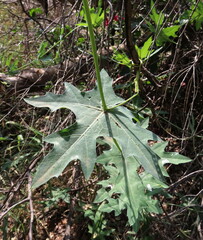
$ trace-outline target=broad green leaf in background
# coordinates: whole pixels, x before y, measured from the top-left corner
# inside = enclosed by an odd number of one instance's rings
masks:
[[[135,48],[138,54],[139,59],[143,62],[144,61],[148,59],[159,51],[161,50],[161,48],[155,49],[157,50],[152,49],[153,41],[152,37],[150,37],[150,38],[146,40],[141,48],[140,48],[136,45],[135,44]],[[118,63],[127,66],[129,68],[131,68],[133,66],[133,62],[132,61],[124,52],[122,53],[121,53],[116,50],[113,55],[113,59]]]
[[[157,46],[162,46],[164,43],[169,42],[174,42],[170,39],[173,38],[177,37],[176,33],[179,29],[182,26],[180,25],[172,25],[174,26],[167,27],[162,29],[160,33],[157,37],[156,42]]]
[[[155,39],[157,47],[158,46],[163,46],[164,43],[168,42],[172,42],[171,38],[173,38],[177,37],[176,33],[179,29],[182,26],[180,25],[175,25],[168,27],[165,28],[162,26],[164,22],[164,14],[162,13],[158,14],[154,5],[154,4],[153,0],[151,0],[151,12],[150,17],[154,22],[156,26],[154,26],[149,22],[147,21],[148,26],[150,30],[156,34],[156,39]]]
[[[142,48],[139,48],[139,47],[135,45],[135,47],[137,51],[138,55],[141,60],[143,60],[148,57],[150,56],[150,54],[155,50],[150,50],[150,48],[152,44],[153,41],[152,38],[151,36],[147,41],[146,40]]]
[[[113,55],[113,59],[118,63],[126,66],[130,68],[131,68],[133,64],[132,61],[133,60],[130,60],[128,56],[123,52],[124,53],[121,53],[117,51],[115,51]]]
[[[164,28],[163,30],[163,34],[167,37],[175,37],[173,38],[177,37],[176,33],[179,29],[181,25],[172,25],[174,26]]]
[[[98,190],[96,200],[95,198],[95,203],[104,202],[99,209],[100,211],[109,212],[115,211],[115,215],[119,215],[123,209],[127,209],[128,223],[132,226],[136,232],[138,229],[139,222],[142,218],[142,214],[145,212],[149,212],[160,213],[161,211],[158,205],[158,202],[152,199],[150,192],[153,189],[162,189],[163,187],[167,187],[165,184],[151,176],[150,174],[144,172],[142,173],[138,173],[138,169],[140,168],[140,164],[134,156],[124,158],[121,153],[115,145],[112,138],[106,138],[107,142],[111,147],[111,150],[105,151],[102,155],[98,157],[97,162],[102,164],[105,168],[109,174],[109,178],[98,183],[102,188]]]
[[[91,8],[90,11],[90,15],[93,27],[99,27],[104,20],[104,12],[102,8],[101,7],[96,9],[95,8]],[[80,16],[83,17],[85,22],[78,23],[77,25],[80,26],[87,27],[88,25],[87,21],[87,17],[86,17],[84,9],[83,8],[80,12]]]
[[[43,12],[44,11],[40,8],[33,8],[29,10],[29,15],[32,17],[36,17],[37,14],[42,14]]]
[[[152,14],[150,14],[151,19],[154,21],[157,26],[161,26],[163,24],[164,20],[164,14],[161,12],[162,13],[158,14],[155,7],[154,1],[151,0],[151,2],[150,6],[152,10],[151,11]]]
[[[189,13],[193,13],[191,17],[191,22],[195,22],[195,27],[197,31],[200,30],[201,26],[202,28],[203,20],[203,2],[201,1],[199,1],[197,7],[196,5],[196,1],[195,4],[191,6],[191,12]]]
[[[71,126],[58,132],[52,134],[45,138],[45,141],[54,145],[53,150],[46,156],[37,169],[36,175],[33,180],[33,188],[37,187],[45,183],[51,178],[59,176],[67,165],[73,160],[77,159],[81,161],[82,170],[87,178],[89,177],[93,170],[97,155],[96,154],[96,141],[98,137],[105,136],[115,138],[122,150],[123,156],[126,158],[133,155],[144,168],[148,172],[157,178],[161,178],[162,175],[158,163],[159,158],[150,148],[147,143],[148,139],[156,140],[160,139],[155,134],[134,124],[132,120],[134,117],[130,111],[126,108],[121,106],[110,110],[110,108],[124,101],[123,99],[115,95],[112,86],[112,80],[104,70],[101,71],[101,76],[105,98],[108,106],[108,111],[104,112],[103,110],[99,92],[97,86],[92,91],[82,92],[72,85],[68,83],[65,84],[66,90],[64,94],[56,95],[52,93],[48,93],[44,96],[30,99],[26,99],[26,102],[37,107],[48,107],[53,111],[62,108],[68,108],[76,115],[76,122]]]
[[[40,45],[38,52],[38,58],[40,59],[47,53],[47,49],[49,45],[50,44],[46,41],[43,41]]]
[[[203,3],[202,1],[198,1],[198,4],[196,1],[192,1],[192,5],[191,5],[189,10],[184,11],[181,17],[180,18],[180,22],[183,24],[188,22],[189,21],[195,24],[195,27],[196,31],[200,30],[203,25]]]

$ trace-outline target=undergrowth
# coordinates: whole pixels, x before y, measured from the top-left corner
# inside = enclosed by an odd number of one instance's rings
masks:
[[[16,91],[10,87],[8,82],[1,80],[0,91],[1,96],[0,115],[1,120],[0,139],[1,145],[0,176],[1,186],[0,190],[1,224],[0,238],[5,239],[164,239],[202,239],[202,126],[202,91],[203,83],[201,75],[202,69],[202,13],[203,5],[201,1],[159,2],[147,1],[139,4],[128,1],[94,1],[91,6],[84,0],[83,5],[72,8],[70,4],[58,2],[56,6],[50,4],[47,16],[45,7],[36,2],[26,5],[22,0],[18,3],[9,3],[10,9],[3,2],[1,10],[3,18],[10,20],[0,31],[2,52],[0,58],[2,72],[14,76],[23,69],[33,67],[43,68],[62,63],[67,59],[85,58],[87,66],[85,71],[73,71],[69,74],[64,74],[55,82],[48,81],[44,86]],[[33,108],[22,100],[27,102],[39,108]]]

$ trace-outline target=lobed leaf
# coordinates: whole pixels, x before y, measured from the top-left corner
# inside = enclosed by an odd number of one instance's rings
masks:
[[[157,13],[154,2],[152,1],[154,0],[151,0],[151,1],[150,5],[152,10],[151,9],[152,14],[150,14],[151,19],[154,21],[157,26],[161,26],[163,24],[164,20],[164,14],[162,12],[159,14]]]
[[[109,174],[109,178],[98,183],[103,187],[97,192],[97,196],[94,203],[97,203],[105,201],[105,204],[101,204],[100,211],[108,212],[115,211],[115,215],[119,215],[123,209],[126,209],[128,218],[129,224],[134,227],[134,230],[137,231],[139,222],[142,218],[143,211],[149,212],[160,213],[161,211],[156,201],[151,198],[150,190],[151,192],[153,187],[153,189],[160,189],[167,186],[159,181],[153,178],[150,174],[144,173],[138,173],[138,171],[140,164],[135,157],[131,157],[125,158],[115,145],[112,138],[106,138],[106,142],[111,146],[111,150],[105,152],[100,156],[98,158],[97,162],[103,164],[105,168]]]
[[[157,142],[159,143],[155,143],[151,148],[160,158],[159,163],[162,170],[163,175],[167,177],[169,176],[164,167],[162,167],[166,164],[174,164],[176,165],[189,162],[191,161],[191,159],[178,153],[179,152],[165,152],[165,149],[168,143],[166,142]]]
[[[160,140],[157,136],[151,132],[133,123],[132,119],[134,117],[130,111],[124,107],[110,108],[125,100],[115,95],[112,86],[112,80],[104,70],[101,71],[101,76],[105,98],[108,105],[109,110],[105,112],[103,111],[99,93],[97,86],[92,91],[82,92],[75,87],[67,83],[65,85],[66,89],[64,94],[58,95],[52,93],[48,93],[44,96],[31,99],[26,99],[25,101],[30,104],[37,107],[48,107],[53,111],[62,108],[68,108],[76,115],[76,123],[58,132],[52,134],[45,139],[45,141],[54,145],[53,149],[44,159],[38,167],[33,182],[33,187],[35,188],[45,183],[50,179],[54,177],[58,177],[70,162],[77,159],[81,161],[81,167],[87,179],[89,177],[93,170],[97,156],[96,153],[96,139],[102,136],[113,137],[119,144],[125,158],[132,156],[134,156],[145,169],[148,172],[157,178],[161,178],[162,175],[158,163],[159,157],[151,150],[147,144],[147,140]]]

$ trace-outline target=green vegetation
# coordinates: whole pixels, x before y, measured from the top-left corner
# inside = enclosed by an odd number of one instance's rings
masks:
[[[27,6],[22,0],[16,3],[9,3],[10,8],[2,2],[0,13],[3,19],[9,19],[1,29],[0,45],[2,49],[0,60],[0,70],[10,76],[24,78],[27,85],[20,88],[5,77],[0,77],[0,142],[2,146],[0,154],[0,220],[0,238],[5,239],[98,239],[130,239],[202,239],[202,161],[202,119],[202,51],[200,41],[203,21],[202,2],[188,1],[186,5],[184,2],[147,1],[137,5],[128,0],[122,6],[122,1],[95,1],[90,5],[87,0],[83,0],[79,9],[69,3],[62,9],[60,3],[47,6],[37,3]],[[29,78],[31,74],[23,75],[22,70],[31,71],[32,67],[43,74],[37,79]],[[39,81],[45,76],[49,77],[43,81]],[[13,20],[8,18],[13,15]],[[10,33],[9,37],[4,32]]]

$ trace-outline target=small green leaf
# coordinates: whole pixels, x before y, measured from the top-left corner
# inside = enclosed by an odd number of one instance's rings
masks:
[[[151,4],[150,4],[152,11],[151,9],[152,14],[150,14],[151,19],[154,21],[157,26],[161,26],[163,24],[164,20],[164,14],[162,13],[158,14],[156,10],[155,5],[153,1],[154,0],[151,0]]]
[[[153,41],[151,36],[144,44],[142,48],[140,48],[137,46],[135,46],[136,49],[139,57],[142,61],[143,60],[147,58],[149,58],[149,57],[154,50],[150,50],[150,48],[152,44]]]
[[[126,66],[130,68],[132,67],[132,62],[125,53],[121,53],[117,51],[115,53],[114,51],[113,58],[113,59],[118,63]]]
[[[6,137],[1,137],[0,135],[0,141],[5,141],[12,140],[10,138]]]
[[[47,41],[43,41],[40,45],[38,52],[38,57],[39,59],[43,58],[46,53],[47,55],[47,48],[49,44]]]
[[[60,189],[58,188],[51,191],[52,196],[51,200],[54,202],[58,202],[60,199],[66,202],[66,203],[70,203],[70,197],[68,193],[67,194],[67,189]]]
[[[29,13],[31,17],[34,17],[38,14],[42,14],[43,12],[44,11],[40,8],[33,8],[29,10]]]
[[[165,43],[167,42],[171,42],[173,41],[169,38],[173,38],[177,37],[176,33],[179,29],[182,26],[180,25],[175,25],[170,27],[164,28],[163,28],[159,35],[157,37],[156,42],[157,46],[161,46]]]
[[[140,55],[141,59],[143,59],[149,56],[152,51],[149,50],[151,46],[153,41],[151,36],[144,44],[142,48],[141,49],[141,57]]]
[[[177,37],[176,33],[179,29],[181,26],[182,25],[174,25],[170,27],[168,27],[163,29],[163,34],[168,37]]]
[[[104,20],[104,12],[102,8],[96,8],[98,9],[92,8],[90,10],[90,15],[93,27],[99,27]],[[86,27],[88,26],[87,21],[87,17],[86,17],[84,9],[83,8],[80,12],[80,16],[84,18],[82,19],[86,22],[82,22],[77,24],[78,26],[82,26]]]

